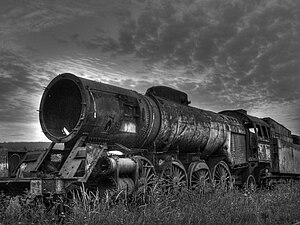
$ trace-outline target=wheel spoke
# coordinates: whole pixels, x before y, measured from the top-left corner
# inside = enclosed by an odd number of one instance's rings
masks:
[[[141,156],[136,156],[136,160],[138,161],[141,168],[139,168],[138,187],[139,192],[143,194],[146,194],[149,190],[150,192],[150,188],[154,186],[155,178],[155,171],[153,166],[150,161],[146,158]]]
[[[144,176],[147,177],[151,174],[151,169],[147,168],[146,167],[144,174],[145,172]]]
[[[228,167],[225,162],[221,161],[214,167],[213,174],[213,178],[215,182],[216,185],[221,187],[222,188],[226,189],[230,186],[231,178],[231,174]]]
[[[221,174],[220,168],[217,167],[216,169],[215,176],[216,178],[220,179],[222,175]]]
[[[179,176],[179,181],[184,181],[185,179],[185,174],[181,174],[180,178]]]
[[[164,184],[164,188],[165,188],[167,192],[172,192],[177,193],[182,187],[186,186],[186,182],[187,178],[185,170],[183,166],[179,161],[175,160],[168,165],[164,168],[161,174],[162,181]]]
[[[205,175],[205,179],[204,177],[205,182],[209,182],[210,179],[208,171]]]
[[[176,168],[173,164],[172,169],[173,167],[173,177],[179,177],[181,175],[182,171],[181,172],[177,166]]]
[[[190,187],[192,190],[196,190],[203,194],[207,187],[207,186],[210,182],[210,173],[209,169],[205,163],[203,162],[198,162],[202,164],[200,165],[196,162],[192,164],[191,163],[189,170],[189,181]],[[220,171],[218,171],[218,175],[220,176]]]
[[[199,180],[201,176],[200,175],[199,173],[195,172],[193,173],[192,174],[192,180]]]

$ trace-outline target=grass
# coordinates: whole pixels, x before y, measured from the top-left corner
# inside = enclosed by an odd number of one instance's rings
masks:
[[[246,190],[234,190],[229,192],[218,189],[204,195],[200,194],[195,191],[183,190],[179,193],[175,194],[168,194],[156,188],[150,193],[147,202],[144,202],[140,196],[135,196],[127,197],[121,194],[109,195],[109,193],[101,199],[98,194],[89,193],[83,189],[73,196],[73,202],[68,204],[68,209],[66,214],[61,214],[60,220],[56,220],[54,209],[46,209],[43,204],[36,202],[32,202],[26,195],[22,196],[12,197],[2,195],[0,199],[0,224],[70,224],[74,225],[107,224],[139,224],[143,225],[152,224],[182,224],[186,225],[191,224],[279,224],[294,224],[300,222],[300,182],[295,183],[281,184],[276,186],[273,190],[258,190],[252,193]]]

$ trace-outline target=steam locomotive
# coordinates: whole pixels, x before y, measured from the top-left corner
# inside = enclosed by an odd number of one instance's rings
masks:
[[[218,113],[191,107],[186,93],[164,86],[149,87],[145,95],[126,89],[78,77],[72,74],[66,73],[55,77],[46,88],[41,100],[39,112],[40,123],[44,133],[52,142],[46,151],[22,152],[2,151],[0,157],[0,186],[1,190],[18,191],[28,188],[33,195],[61,194],[77,188],[82,183],[91,190],[102,190],[113,189],[130,193],[137,191],[145,191],[159,179],[163,180],[171,190],[186,187],[193,189],[201,188],[208,183],[227,187],[233,184],[251,186],[300,178],[300,138],[282,125],[270,118],[259,118],[248,115],[245,110],[228,110]],[[63,148],[56,147],[63,144]]]

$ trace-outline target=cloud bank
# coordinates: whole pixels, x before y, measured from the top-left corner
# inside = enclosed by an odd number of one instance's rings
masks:
[[[300,93],[299,89],[300,77],[300,2],[296,0],[286,1],[275,0],[263,1],[259,0],[251,1],[189,0],[147,1],[139,0],[125,1],[109,0],[95,1],[54,1],[50,3],[44,0],[36,2],[17,2],[5,1],[1,3],[0,18],[1,55],[0,62],[1,91],[0,100],[0,140],[17,140],[15,134],[22,134],[23,140],[44,140],[43,134],[28,134],[28,128],[38,129],[38,116],[36,112],[43,89],[58,73],[71,72],[80,76],[143,92],[152,85],[165,85],[177,88],[188,93],[194,106],[215,111],[243,108],[254,115],[262,117],[272,117],[289,128],[294,132],[300,134]],[[20,127],[17,133],[6,127],[9,122],[14,123],[13,128]]]

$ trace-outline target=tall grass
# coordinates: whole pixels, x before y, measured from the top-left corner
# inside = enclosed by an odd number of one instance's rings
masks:
[[[83,188],[74,194],[72,200],[68,205],[66,212],[57,219],[54,208],[47,210],[44,205],[38,202],[33,203],[25,196],[20,196],[12,198],[2,195],[0,201],[1,206],[0,211],[0,223],[5,224],[77,224],[81,225],[100,224],[168,224],[236,224],[294,224],[300,221],[300,182],[295,183],[281,184],[270,190],[259,190],[252,192],[245,190],[239,190],[225,191],[217,189],[205,194],[183,189],[180,193],[168,193],[156,187],[152,191],[148,196],[147,201],[139,195],[127,196],[123,193],[115,193],[107,192],[104,197],[100,197],[98,193],[92,193],[87,191]]]

